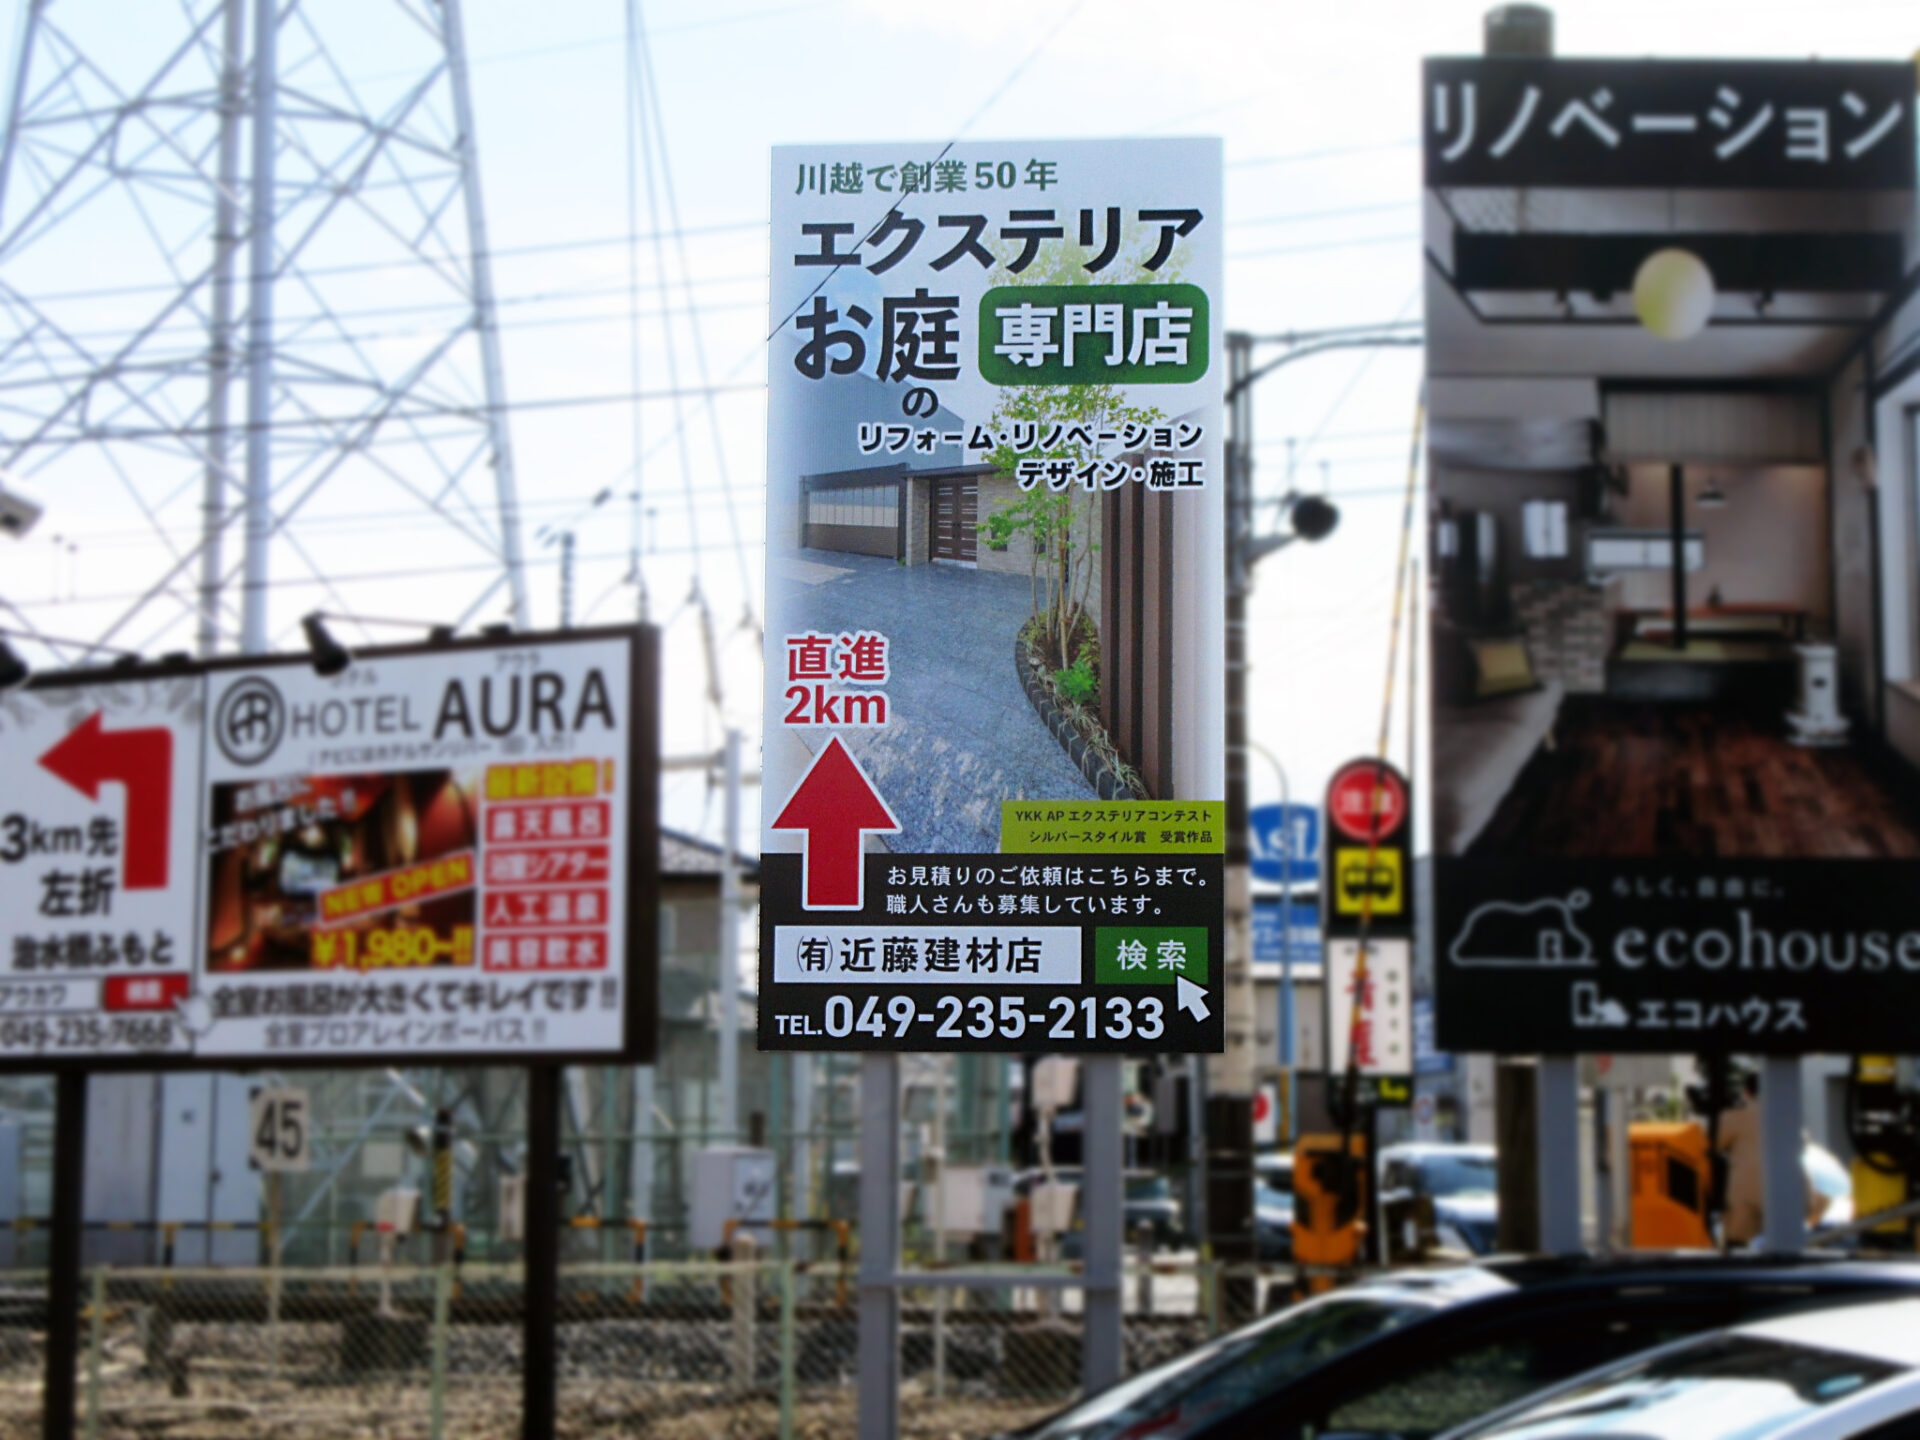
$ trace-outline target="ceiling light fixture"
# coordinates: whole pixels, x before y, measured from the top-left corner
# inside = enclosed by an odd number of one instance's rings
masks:
[[[1635,312],[1644,328],[1660,338],[1682,342],[1699,334],[1710,321],[1715,298],[1715,284],[1710,270],[1699,256],[1676,246],[1654,251],[1640,265],[1634,278],[1633,299]]]

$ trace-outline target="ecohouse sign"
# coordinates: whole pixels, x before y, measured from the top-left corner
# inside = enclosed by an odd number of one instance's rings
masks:
[[[363,653],[340,675],[320,677],[305,657],[47,677],[0,699],[0,767],[7,785],[0,830],[0,1046],[10,1067],[344,1063],[404,1053],[438,1059],[644,1058],[653,1046],[654,709],[651,631],[582,631]]]

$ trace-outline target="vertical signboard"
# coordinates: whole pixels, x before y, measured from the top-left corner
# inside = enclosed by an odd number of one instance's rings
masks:
[[[1400,1106],[1411,1102],[1414,1070],[1412,956],[1415,911],[1411,849],[1412,825],[1410,786],[1403,774],[1382,760],[1358,759],[1341,766],[1328,785],[1325,804],[1327,881],[1322,894],[1322,924],[1325,935],[1326,1068],[1333,1084],[1351,1071],[1361,1080],[1361,1098],[1368,1103]]]
[[[1217,142],[1178,140],[786,148],[774,156],[760,1043],[763,1048],[1211,1050],[1220,1048],[1224,853],[1220,156]]]
[[[1911,376],[1873,358],[1911,353],[1920,323],[1900,306],[1916,257],[1914,82],[1910,63],[1575,61],[1492,58],[1430,60],[1424,76],[1426,313],[1437,1043],[1447,1051],[1804,1053],[1907,1044],[1920,969],[1920,934],[1907,903],[1920,857],[1920,757],[1885,673],[1904,674],[1915,592],[1908,498],[1884,490],[1875,448],[1917,399]]]
[[[406,1055],[495,1059],[650,1054],[653,1024],[654,714],[651,632],[599,631],[363,653],[340,674],[320,676],[306,656],[144,672],[45,677],[0,698],[0,927],[8,931],[0,982],[0,1036],[9,1063],[337,1064]]]

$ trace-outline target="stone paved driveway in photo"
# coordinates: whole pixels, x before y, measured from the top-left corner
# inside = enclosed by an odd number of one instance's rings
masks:
[[[820,633],[878,628],[890,638],[890,723],[883,731],[839,731],[905,827],[885,843],[900,852],[991,852],[998,848],[1000,801],[1024,798],[1090,799],[1095,792],[1038,717],[1016,681],[1013,639],[1032,610],[1027,578],[942,565],[902,566],[888,559],[810,550],[788,563],[787,579],[807,587],[794,612]],[[829,732],[808,732],[808,747],[817,753]]]

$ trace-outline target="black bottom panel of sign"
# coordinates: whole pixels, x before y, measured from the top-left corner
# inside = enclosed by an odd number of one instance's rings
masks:
[[[1920,1045],[1920,868],[1913,861],[1724,859],[1499,861],[1440,857],[1435,859],[1437,1043],[1442,1050],[1518,1053],[1855,1053],[1865,1050],[1909,1051]]]
[[[1108,855],[880,854],[864,856],[858,893],[836,893],[837,875],[807,873],[801,855],[763,856],[758,1041],[760,1050],[1142,1053],[1211,1053],[1223,1050],[1224,860],[1220,855]],[[816,903],[824,896],[855,902],[831,909]]]

